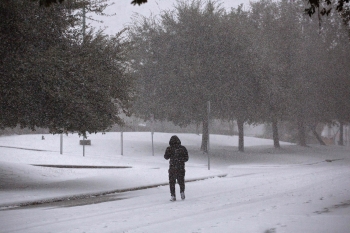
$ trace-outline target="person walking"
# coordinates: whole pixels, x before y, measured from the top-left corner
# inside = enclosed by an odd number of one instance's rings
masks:
[[[185,162],[187,162],[189,158],[187,148],[183,146],[182,147],[180,139],[175,135],[170,138],[169,145],[166,149],[164,156],[165,160],[169,160],[169,171],[168,169],[169,177],[169,182],[171,197],[170,201],[176,201],[175,184],[177,179],[177,181],[180,187],[180,191],[181,199],[184,200],[185,198]]]

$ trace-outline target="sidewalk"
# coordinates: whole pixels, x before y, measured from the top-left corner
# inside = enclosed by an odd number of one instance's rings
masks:
[[[43,181],[37,181],[34,183],[20,184],[18,187],[1,190],[0,195],[0,210],[14,207],[31,205],[69,200],[87,198],[109,194],[152,188],[160,186],[168,185],[168,173],[167,168],[135,167],[119,169],[105,169],[95,166],[91,172],[91,168],[76,168],[75,170],[89,170],[89,174],[85,173],[87,176],[64,180],[46,179]],[[186,174],[186,182],[192,182],[217,177],[223,177],[227,175],[217,170],[209,171],[202,167],[194,167],[188,166]],[[68,168],[53,168],[49,166],[52,172],[56,169],[66,169],[65,172],[69,172]]]

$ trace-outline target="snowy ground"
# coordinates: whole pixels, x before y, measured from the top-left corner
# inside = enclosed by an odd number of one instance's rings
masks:
[[[245,137],[246,152],[242,153],[237,151],[237,136],[211,135],[211,169],[207,170],[208,158],[199,151],[201,136],[193,134],[177,134],[189,151],[190,159],[186,166],[186,179],[193,180],[208,177],[216,177],[186,183],[186,201],[169,202],[169,187],[161,185],[167,183],[167,172],[168,162],[162,158],[171,134],[161,133],[154,133],[154,156],[152,156],[151,133],[124,133],[123,155],[121,155],[120,133],[89,135],[93,145],[85,147],[85,158],[77,135],[63,136],[63,155],[60,154],[60,135],[45,135],[45,140],[41,140],[41,135],[28,135],[0,137],[0,232],[194,232],[252,232],[271,233],[275,232],[350,233],[350,148],[346,147],[313,145],[307,149],[283,142],[281,150],[274,149],[270,140]],[[127,166],[132,168],[61,168],[34,166],[45,165]],[[152,188],[123,192],[119,191],[148,186],[156,186]],[[48,202],[40,205],[26,205],[34,202]]]

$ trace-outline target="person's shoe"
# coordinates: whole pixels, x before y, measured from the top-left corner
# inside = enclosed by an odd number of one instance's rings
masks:
[[[173,201],[171,202],[176,201],[176,197],[175,196],[171,196],[170,202],[171,201]]]
[[[184,192],[179,193],[181,194],[181,199],[184,200],[185,199],[185,195]]]

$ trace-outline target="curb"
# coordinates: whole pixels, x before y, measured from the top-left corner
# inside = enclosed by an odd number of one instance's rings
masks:
[[[18,149],[24,150],[37,151],[50,152],[54,152],[56,151],[52,151],[39,149],[24,148],[20,147],[6,146],[0,146],[1,147],[5,148]]]
[[[48,203],[52,203],[71,200],[76,200],[83,199],[92,198],[105,195],[117,193],[121,193],[125,192],[134,191],[146,189],[169,185],[168,181],[165,183],[161,183],[150,185],[135,187],[133,188],[117,189],[109,191],[95,193],[81,194],[68,196],[56,197],[58,198],[43,199],[34,201],[15,203],[0,205],[0,211],[15,208],[30,206],[38,205]],[[220,174],[222,175],[217,175],[197,178],[189,179],[185,179],[185,182],[193,182],[198,181],[215,178],[218,177],[218,178],[222,178],[227,176],[227,174]]]
[[[37,164],[30,164],[33,166],[47,167],[56,168],[65,168],[88,169],[114,169],[129,168],[133,168],[130,166],[101,166],[83,165],[55,165]]]

